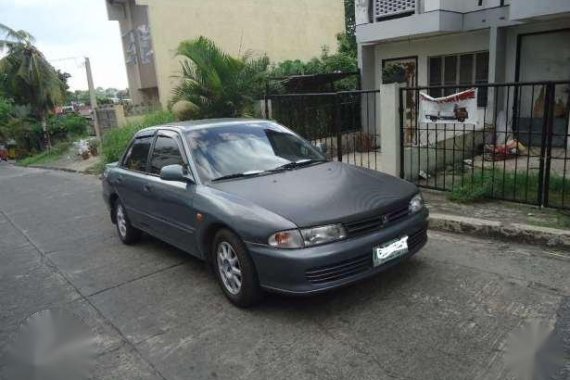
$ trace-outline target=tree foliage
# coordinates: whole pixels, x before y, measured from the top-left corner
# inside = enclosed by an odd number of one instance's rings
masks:
[[[303,62],[299,60],[290,60],[284,61],[272,66],[270,77],[285,77],[295,75],[307,75],[331,73],[336,73],[341,72],[345,73],[356,72],[358,69],[357,61],[352,57],[342,53],[330,54],[329,49],[325,47],[322,49],[321,56],[317,58],[314,58],[307,62]]]
[[[344,0],[345,12],[345,32],[341,33],[337,36],[338,44],[338,52],[354,58],[355,60],[357,57],[357,45],[355,31],[356,33],[355,6],[355,0]]]
[[[8,122],[12,117],[13,107],[12,102],[5,98],[0,97],[0,127],[7,124]]]
[[[177,49],[178,56],[182,58],[181,67],[181,84],[175,88],[171,104],[183,101],[193,105],[196,110],[196,116],[201,118],[220,117],[239,117],[253,114],[253,103],[256,98],[262,97],[267,69],[270,65],[267,57],[255,59],[248,54],[241,57],[233,57],[225,53],[210,40],[202,36],[195,40],[182,42]]]
[[[30,34],[24,31],[16,31],[0,23],[0,32],[4,35],[0,42],[0,48],[8,53],[0,61],[0,74],[4,91],[18,104],[30,104],[36,117],[41,120],[45,120],[50,110],[63,102],[65,95],[65,86],[55,68],[48,62],[43,54],[33,45],[34,39]]]

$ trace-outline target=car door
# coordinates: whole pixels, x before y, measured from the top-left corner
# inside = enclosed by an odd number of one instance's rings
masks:
[[[153,211],[155,227],[160,234],[160,238],[180,248],[193,254],[197,253],[195,242],[196,212],[193,207],[196,186],[193,181],[177,182],[160,180],[160,172],[162,168],[169,165],[180,164],[190,173],[187,160],[180,137],[175,131],[159,131],[153,146],[150,162],[150,175],[152,179]]]
[[[126,209],[128,217],[133,225],[138,228],[151,232],[152,221],[151,212],[152,200],[149,193],[148,166],[150,155],[151,146],[154,138],[155,131],[150,132],[137,135],[128,149],[114,177],[111,182],[114,186],[121,201]]]

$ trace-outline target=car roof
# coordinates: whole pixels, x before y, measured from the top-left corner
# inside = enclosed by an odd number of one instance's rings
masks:
[[[167,124],[150,127],[137,132],[137,136],[146,135],[158,129],[165,129],[178,130],[182,132],[198,129],[206,129],[220,127],[224,126],[246,124],[250,125],[252,124],[271,123],[271,120],[240,118],[227,118],[223,119],[209,119],[175,122]]]

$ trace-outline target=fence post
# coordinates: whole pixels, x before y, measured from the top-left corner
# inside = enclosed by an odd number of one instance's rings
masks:
[[[400,104],[399,98],[400,92],[400,88],[399,84],[389,84],[381,86],[380,91],[380,138],[381,146],[379,163],[381,171],[394,176],[401,176],[403,168],[401,163],[404,152],[402,146],[400,120],[400,114],[399,110]]]
[[[342,135],[341,114],[339,98],[339,94],[338,93],[334,95],[335,113],[334,119],[335,129],[337,137],[337,158],[339,162],[342,162],[343,155],[342,146]]]
[[[543,119],[541,139],[541,145],[540,162],[539,173],[538,204],[542,207],[544,207],[547,200],[545,194],[547,192],[545,180],[546,174],[546,165],[547,147],[549,139],[548,135],[553,129],[548,125],[551,123],[550,116],[550,112],[551,104],[554,100],[552,96],[554,95],[550,84],[545,84],[545,98],[543,115]]]
[[[553,135],[554,110],[556,99],[556,93],[555,95],[556,87],[553,83],[547,85],[545,106],[546,130],[546,147],[544,159],[546,160],[544,167],[544,175],[543,173],[544,181],[544,188],[542,192],[543,196],[543,206],[548,208],[549,202],[550,175],[551,169],[552,143]]]
[[[266,82],[264,98],[265,115],[265,119],[269,120],[270,119],[269,102],[269,93],[270,89],[269,84],[270,83]]]

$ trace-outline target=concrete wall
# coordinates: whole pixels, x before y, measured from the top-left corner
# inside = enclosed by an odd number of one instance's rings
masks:
[[[455,166],[473,158],[478,146],[484,143],[484,131],[468,131],[467,133],[453,137],[448,137],[434,145],[404,148],[404,165],[403,170],[405,179],[413,181],[417,180],[420,172],[431,174],[439,170],[449,166]]]
[[[483,0],[482,6],[478,6],[478,1],[474,0],[473,1],[449,0],[423,0],[423,12],[428,12],[438,10],[444,10],[462,13],[472,12],[488,8],[492,8],[500,6],[500,0]],[[506,4],[510,3],[510,0],[506,0]]]
[[[163,104],[167,103],[178,81],[175,77],[180,71],[179,61],[175,57],[175,50],[181,41],[196,38],[202,35],[211,39],[226,52],[233,55],[243,54],[249,51],[258,56],[267,54],[274,63],[288,59],[297,59],[306,60],[319,55],[323,46],[336,49],[336,35],[344,30],[344,5],[342,0],[207,0],[136,0],[137,4],[148,6],[148,12],[154,47],[160,99]]]
[[[511,9],[511,19],[517,20],[518,19],[526,19],[570,12],[570,1],[566,0],[512,0]]]

